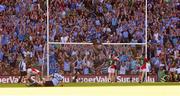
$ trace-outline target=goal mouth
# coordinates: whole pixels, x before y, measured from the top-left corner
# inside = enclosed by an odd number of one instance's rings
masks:
[[[90,62],[94,65],[88,65],[87,63],[83,65],[83,68],[92,68],[90,67],[95,66],[95,68],[100,68],[100,70],[104,70],[102,72],[102,74],[107,74],[106,70],[105,70],[106,68],[102,67],[105,65],[105,67],[109,66],[107,63],[107,61],[111,59],[115,62],[114,63],[118,64],[126,61],[120,61],[122,55],[128,56],[128,58],[137,59],[142,56],[144,57],[145,53],[145,48],[146,44],[144,43],[104,43],[97,45],[92,44],[94,43],[66,43],[66,44],[58,42],[49,42],[48,45],[49,49],[48,50],[48,56],[50,57],[46,57],[50,60],[47,63],[47,70],[52,70],[47,72],[50,72],[46,74],[50,74],[54,72],[58,72],[60,70],[65,70],[63,64],[70,62],[70,64],[77,61],[78,60],[84,60],[84,62]],[[53,64],[51,61],[54,54],[56,56],[54,60],[58,60],[62,62],[61,63],[57,63],[53,65]],[[90,74],[89,71],[87,72],[89,73],[82,73],[85,74]],[[56,68],[52,68],[52,66],[56,66]],[[104,64],[103,66],[99,65],[100,64]],[[71,70],[67,68],[66,70]],[[72,68],[71,71],[69,72],[72,72]],[[88,69],[87,70],[91,70],[89,69]],[[75,66],[74,64],[73,66]],[[96,61],[98,62],[95,62]],[[61,69],[58,69],[59,68]],[[55,71],[52,71],[53,70]]]

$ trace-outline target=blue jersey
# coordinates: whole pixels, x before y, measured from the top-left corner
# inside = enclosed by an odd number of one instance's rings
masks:
[[[52,81],[54,85],[55,86],[56,86],[65,78],[63,76],[57,73],[52,74],[53,78],[52,77]]]

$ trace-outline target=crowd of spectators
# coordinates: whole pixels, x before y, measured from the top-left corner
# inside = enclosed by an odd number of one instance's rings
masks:
[[[38,67],[43,61],[43,48],[45,47],[46,39],[46,22],[47,18],[46,11],[46,1],[44,0],[0,0],[0,75],[19,75],[18,68],[19,62],[19,58],[23,56],[24,57],[28,58],[26,61],[27,64],[36,64]]]
[[[69,42],[91,42],[116,43],[144,43],[145,41],[145,0],[50,0],[49,9],[50,26],[49,24],[50,32],[50,41],[53,42],[60,42],[64,43]]]
[[[175,81],[175,73],[180,74],[180,54],[179,56],[180,49],[180,4],[179,0],[148,0],[148,58],[152,59],[151,60],[151,64],[156,68],[156,73],[159,73],[161,68],[165,70],[167,75],[168,74],[170,75],[170,79],[171,81]]]
[[[113,63],[117,65],[118,73],[119,74],[136,74],[138,73],[139,59],[135,58],[137,57],[141,57],[144,53],[144,47],[140,46],[136,46],[126,45],[128,46],[122,45],[51,45],[50,48],[50,69],[52,69],[50,72],[54,72],[56,70],[53,70],[53,69],[64,70],[66,75],[73,75],[76,69],[77,70],[81,70],[80,73],[85,75],[100,74],[107,74],[107,70],[109,66]],[[57,66],[54,66],[54,64],[57,64]]]

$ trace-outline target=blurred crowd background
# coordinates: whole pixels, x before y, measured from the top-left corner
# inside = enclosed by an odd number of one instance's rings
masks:
[[[63,43],[70,42],[99,42],[108,43],[106,42],[115,43],[132,43],[136,42],[141,43],[145,42],[145,0],[50,0],[49,15],[50,13],[50,41],[63,42]]]
[[[46,38],[46,22],[47,18],[46,11],[46,1],[44,0],[0,0],[0,74],[3,75],[15,75],[19,74],[18,67],[20,59],[21,58],[28,57],[27,61],[29,65],[30,64],[40,64],[42,63],[43,51],[44,46],[45,48]]]
[[[151,64],[154,64],[158,74],[159,74],[160,78],[162,74],[166,74],[170,75],[171,81],[175,81],[176,75],[176,74],[180,74],[180,54],[179,56],[180,48],[180,1],[178,0],[147,0],[148,2],[148,27],[147,33],[148,37],[148,58],[152,59],[151,60]]]

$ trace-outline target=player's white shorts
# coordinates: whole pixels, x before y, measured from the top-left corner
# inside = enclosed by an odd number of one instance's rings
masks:
[[[176,72],[176,68],[170,68],[170,72]]]
[[[113,68],[108,68],[108,73],[115,73],[115,69]]]
[[[143,72],[147,72],[147,70],[145,69],[141,69],[138,71]]]

